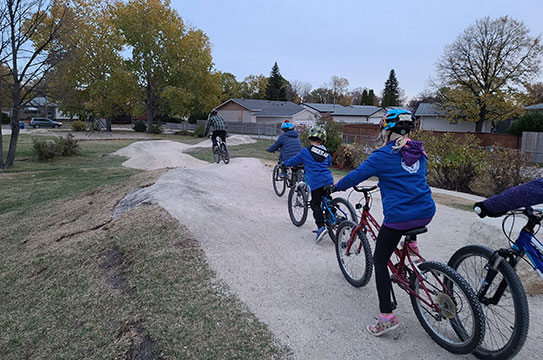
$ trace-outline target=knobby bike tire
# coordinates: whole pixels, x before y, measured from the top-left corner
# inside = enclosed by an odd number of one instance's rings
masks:
[[[305,183],[297,183],[290,189],[288,197],[288,208],[289,216],[293,224],[297,226],[302,226],[305,222],[307,218],[309,205],[308,205],[306,185]]]
[[[435,342],[450,352],[457,354],[469,354],[482,342],[485,332],[485,324],[484,313],[475,293],[465,280],[451,267],[439,262],[425,262],[418,265],[419,269],[424,276],[423,281],[424,285],[430,292],[433,301],[441,307],[439,312],[425,304],[414,295],[410,294],[411,302],[417,318],[425,330]],[[415,274],[411,274],[410,288],[423,299],[427,298],[426,292],[421,287],[419,280]],[[457,335],[460,329],[464,332],[462,336]]]
[[[225,164],[228,164],[230,159],[228,149],[226,144],[222,142],[220,145],[221,158]]]
[[[274,192],[275,192],[277,196],[281,197],[285,192],[286,186],[285,180],[284,179],[279,177],[280,172],[281,168],[279,164],[277,164],[274,168],[272,175],[272,181]]]
[[[212,146],[213,158],[216,163],[219,163],[220,161],[220,157],[219,148],[217,147],[216,151]]]
[[[366,234],[360,228],[356,233],[348,254],[346,254],[352,231],[358,225],[352,221],[344,221],[339,227],[337,231],[337,240],[335,246],[337,260],[342,273],[348,282],[355,287],[362,287],[366,285],[371,278],[373,269],[372,250]]]
[[[529,308],[524,288],[515,270],[504,258],[497,267],[498,275],[494,278],[484,299],[480,298],[485,315],[486,333],[484,340],[474,351],[474,355],[482,359],[509,359],[515,356],[522,348],[527,337],[529,326]],[[471,287],[478,292],[488,271],[485,267],[494,251],[487,247],[476,245],[470,245],[457,250],[450,259],[448,264],[463,276]],[[484,300],[492,298],[498,286],[504,280],[507,285],[505,294],[496,305],[486,304]]]
[[[342,222],[348,220],[352,221],[356,223],[357,221],[357,216],[353,206],[344,198],[339,197],[333,199],[330,203],[330,207],[332,211],[336,213],[336,223],[325,222],[330,237],[334,244],[337,242],[337,238],[336,233],[339,226]],[[324,215],[325,219],[332,219],[331,215],[325,208]],[[346,217],[338,209],[340,208],[348,213]]]

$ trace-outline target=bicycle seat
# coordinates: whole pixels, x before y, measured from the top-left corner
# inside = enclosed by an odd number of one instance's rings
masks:
[[[411,237],[420,234],[427,232],[428,230],[426,226],[421,227],[416,228],[403,232],[403,234],[402,235]]]

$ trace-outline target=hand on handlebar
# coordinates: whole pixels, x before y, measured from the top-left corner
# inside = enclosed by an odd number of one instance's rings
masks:
[[[490,217],[499,217],[505,214],[507,212],[494,213],[490,212],[486,207],[483,202],[478,202],[474,204],[473,208],[475,213],[481,218],[483,218],[487,216]]]

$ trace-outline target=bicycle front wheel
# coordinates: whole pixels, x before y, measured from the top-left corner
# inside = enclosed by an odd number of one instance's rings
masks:
[[[324,216],[327,229],[330,237],[334,244],[337,242],[337,238],[336,233],[338,229],[340,224],[344,221],[349,220],[356,223],[357,221],[357,216],[355,211],[353,207],[350,202],[343,198],[335,198],[330,201],[330,207],[331,213],[326,208],[324,211]]]
[[[230,157],[229,159],[229,154],[227,146],[225,143],[221,143],[220,146],[221,157],[224,163],[227,164],[229,163]]]
[[[487,247],[476,245],[470,245],[462,248],[455,252],[449,261],[449,265],[459,273],[478,294],[485,316],[486,326],[486,334],[483,341],[473,353],[478,357],[484,359],[509,359],[516,355],[524,345],[528,333],[529,323],[529,311],[527,299],[523,286],[514,268],[503,258],[497,268],[498,273],[489,285],[488,290],[484,296],[480,295],[480,290],[488,272],[488,262],[494,251]],[[504,293],[498,298],[494,299],[500,286]]]
[[[353,229],[358,225],[351,221],[344,221],[339,227],[337,231],[336,252],[337,261],[342,272],[347,281],[354,287],[361,287],[367,285],[371,277],[373,268],[372,251],[369,242],[365,233],[360,228],[356,233],[353,239],[352,243],[350,243],[351,236]]]
[[[418,265],[420,272],[420,279],[415,273],[411,274],[411,280],[410,287],[415,294],[410,294],[412,306],[419,321],[425,330],[435,342],[452,353],[461,354],[471,353],[482,342],[485,332],[485,323],[483,311],[475,293],[465,280],[452,268],[444,264],[436,262],[425,262]]]
[[[305,222],[307,218],[308,212],[307,188],[305,183],[297,183],[290,189],[288,197],[288,210],[290,218],[293,224],[297,226],[302,226]]]
[[[278,163],[274,168],[272,175],[272,182],[274,190],[277,196],[281,197],[284,193],[286,188],[285,180],[279,176],[281,172],[281,167]]]

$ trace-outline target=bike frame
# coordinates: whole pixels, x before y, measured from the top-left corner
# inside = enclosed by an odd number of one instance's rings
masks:
[[[406,244],[414,240],[406,235],[403,247],[394,249],[394,253],[399,259],[398,263],[394,264],[391,257],[388,262],[388,267],[391,273],[391,280],[396,283],[402,289],[417,298],[428,306],[432,307],[435,311],[439,312],[439,306],[435,304],[430,295],[430,291],[425,285],[423,281],[427,276],[422,274],[415,262],[412,259],[410,253]],[[367,235],[375,242],[377,241],[376,233],[380,232],[380,226],[370,212],[370,203],[371,199],[370,192],[377,189],[377,185],[363,190],[365,203],[362,206],[362,211],[359,224],[352,230],[346,253],[350,255],[350,250],[358,231],[362,231]],[[427,298],[422,297],[411,289],[408,278],[405,275],[409,272],[416,276]],[[411,249],[418,259],[425,261],[418,251]],[[448,289],[439,278],[435,278],[443,288]],[[360,209],[360,203],[355,208]],[[361,248],[357,249],[358,254]]]

